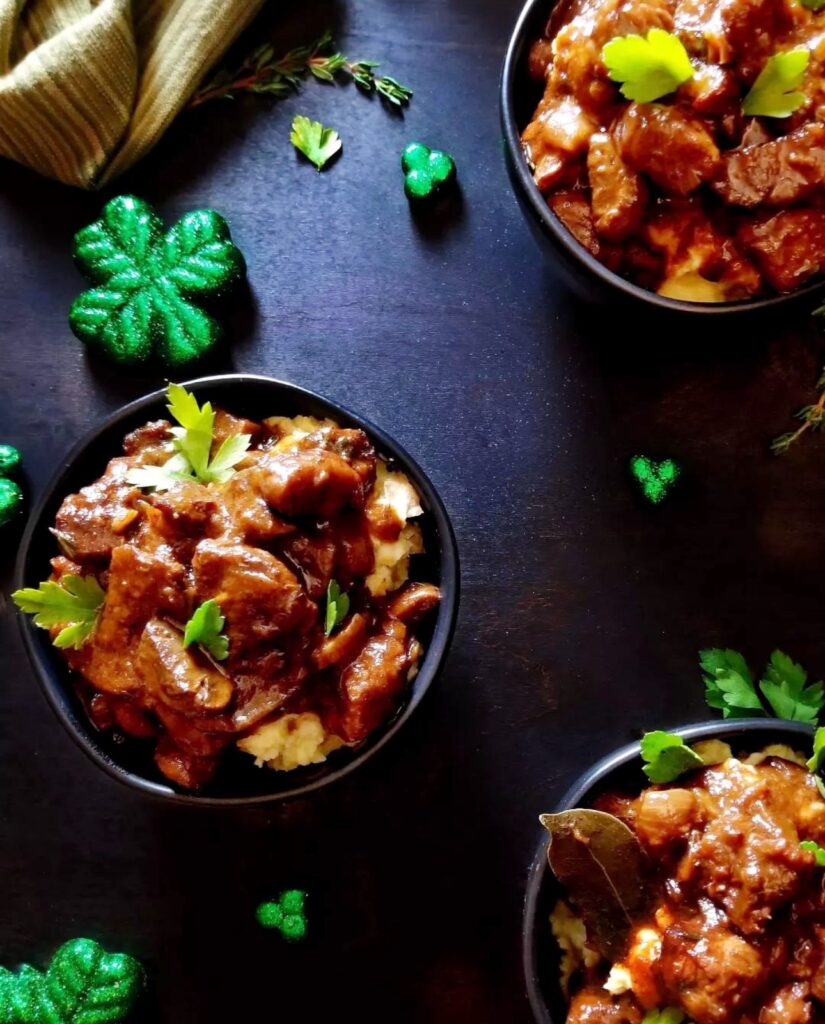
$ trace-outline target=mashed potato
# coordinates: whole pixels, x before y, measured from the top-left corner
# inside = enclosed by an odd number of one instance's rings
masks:
[[[298,714],[286,714],[275,720],[262,725],[252,734],[238,742],[238,747],[253,756],[258,767],[265,765],[276,770],[288,771],[298,767],[324,762],[328,753],[343,746],[344,742],[338,737],[326,733],[319,717],[313,713],[306,712]]]

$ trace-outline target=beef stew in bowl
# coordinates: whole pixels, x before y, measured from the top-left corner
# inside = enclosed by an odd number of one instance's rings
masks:
[[[457,566],[449,522],[432,487],[412,460],[381,432],[309,392],[265,378],[225,377],[193,382],[190,413],[213,418],[202,454],[190,446],[204,420],[165,421],[162,392],[124,408],[69,460],[30,523],[18,566],[19,604],[34,612],[41,593],[31,585],[51,573],[46,588],[99,588],[100,598],[83,635],[66,618],[49,620],[47,632],[24,619],[24,636],[47,695],[76,740],[112,773],[153,792],[204,802],[253,802],[305,791],[345,774],[386,741],[408,717],[434,676],[450,640],[457,596]]]

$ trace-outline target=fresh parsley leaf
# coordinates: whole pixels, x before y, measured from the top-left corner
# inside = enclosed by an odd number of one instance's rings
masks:
[[[213,658],[219,661],[224,661],[228,657],[229,643],[228,637],[222,633],[225,623],[225,618],[221,613],[218,603],[212,598],[200,604],[186,624],[184,635],[184,648],[196,642],[206,649]]]
[[[249,447],[251,435],[243,434],[228,436],[210,461],[210,454],[213,442],[215,413],[209,401],[199,406],[195,397],[180,385],[170,384],[167,390],[168,410],[179,425],[171,428],[172,444],[175,454],[165,463],[159,466],[139,466],[129,470],[126,480],[137,487],[166,490],[179,480],[192,480],[206,484],[212,482],[223,483],[233,475],[235,466],[244,456]]]
[[[683,1024],[685,1017],[682,1011],[674,1007],[669,1008],[649,1010],[643,1019],[642,1024]]]
[[[825,701],[825,689],[822,682],[807,684],[807,674],[804,669],[781,651],[777,650],[772,653],[769,664],[759,685],[761,690],[777,718],[815,724]]]
[[[47,629],[57,626],[64,627],[53,640],[55,647],[79,649],[94,629],[105,598],[105,593],[94,576],[66,575],[58,581],[41,582],[37,588],[22,588],[11,594],[15,603],[23,612],[33,615],[35,626]]]
[[[814,11],[819,11],[825,7],[825,0],[800,0],[803,6]]]
[[[342,142],[337,132],[333,129],[325,126],[302,115],[296,115],[292,123],[292,130],[290,136],[291,143],[314,164],[319,172],[325,165],[342,148]]]
[[[640,745],[642,758],[645,762],[643,770],[650,780],[655,783],[669,783],[686,772],[702,767],[704,763],[701,757],[685,744],[681,737],[660,730],[647,733],[642,737]]]
[[[706,701],[710,707],[722,710],[723,718],[762,717],[765,713],[755,687],[752,675],[742,655],[738,652],[728,649],[708,649],[700,652],[700,663],[704,673],[703,679],[706,687]]]
[[[801,47],[793,50],[776,53],[768,58],[753,86],[742,102],[742,110],[745,115],[763,116],[777,118],[788,117],[804,103],[805,95],[797,90],[801,84],[810,58],[810,51]]]
[[[604,45],[601,56],[612,80],[621,83],[621,93],[627,99],[644,103],[650,102],[673,92],[682,84],[690,79],[694,73],[687,51],[678,37],[659,28],[651,28],[645,37],[633,34],[615,38]]]
[[[325,635],[329,636],[344,619],[349,611],[350,599],[348,595],[342,592],[336,580],[330,580],[326,594],[327,601],[325,615]]]
[[[807,766],[811,772],[817,772],[825,755],[825,727],[819,727],[815,732],[813,744],[813,755],[807,762]]]
[[[825,850],[812,840],[807,840],[800,843],[801,848],[813,854],[815,858],[816,865],[820,867],[825,867]]]

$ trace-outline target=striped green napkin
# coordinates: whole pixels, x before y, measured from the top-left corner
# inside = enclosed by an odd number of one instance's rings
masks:
[[[0,154],[70,185],[93,189],[117,177],[155,144],[204,77],[263,4],[263,0],[0,0]]]

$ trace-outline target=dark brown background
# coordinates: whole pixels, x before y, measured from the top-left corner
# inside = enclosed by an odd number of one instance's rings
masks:
[[[523,881],[538,838],[536,817],[587,764],[642,730],[706,717],[695,652],[708,643],[738,646],[757,664],[778,645],[819,673],[825,673],[823,441],[815,437],[779,461],[767,449],[793,409],[811,399],[822,342],[804,310],[776,323],[656,325],[632,310],[591,308],[566,292],[531,241],[506,178],[498,122],[496,81],[518,0],[361,0],[343,6],[308,3],[270,22],[284,47],[309,39],[329,24],[350,56],[378,59],[416,94],[403,119],[347,88],[308,83],[301,95],[280,103],[255,98],[208,106],[182,117],[154,153],[120,184],[153,202],[170,221],[189,208],[212,204],[226,215],[248,259],[251,294],[235,305],[232,349],[209,367],[271,374],[329,394],[384,426],[421,461],[453,516],[463,559],[463,603],[453,651],[439,684],[402,736],[358,774],[306,800],[245,813],[187,811],[140,798],[109,780],[79,753],[48,710],[27,663],[6,597],[17,534],[2,537],[0,721],[1,963],[43,962],[66,937],[88,934],[144,960],[152,983],[140,1019],[167,1024],[219,1024],[300,1013],[300,1020],[493,1024],[529,1021],[518,959]],[[5,164],[0,169],[0,439],[22,447],[30,495],[35,498],[65,451],[111,409],[159,385],[162,375],[122,372],[88,360],[66,326],[66,311],[82,283],[69,258],[72,233],[95,217],[104,197],[73,192]],[[449,149],[458,162],[464,204],[438,226],[411,219],[398,168],[400,149],[413,138]],[[294,884],[311,892],[311,939],[291,948],[253,923],[256,902]],[[288,142],[289,122],[298,111],[336,126],[346,143],[343,157],[322,176],[300,160]],[[627,478],[627,458],[636,451],[673,456],[684,466],[684,481],[665,506],[647,507]]]

